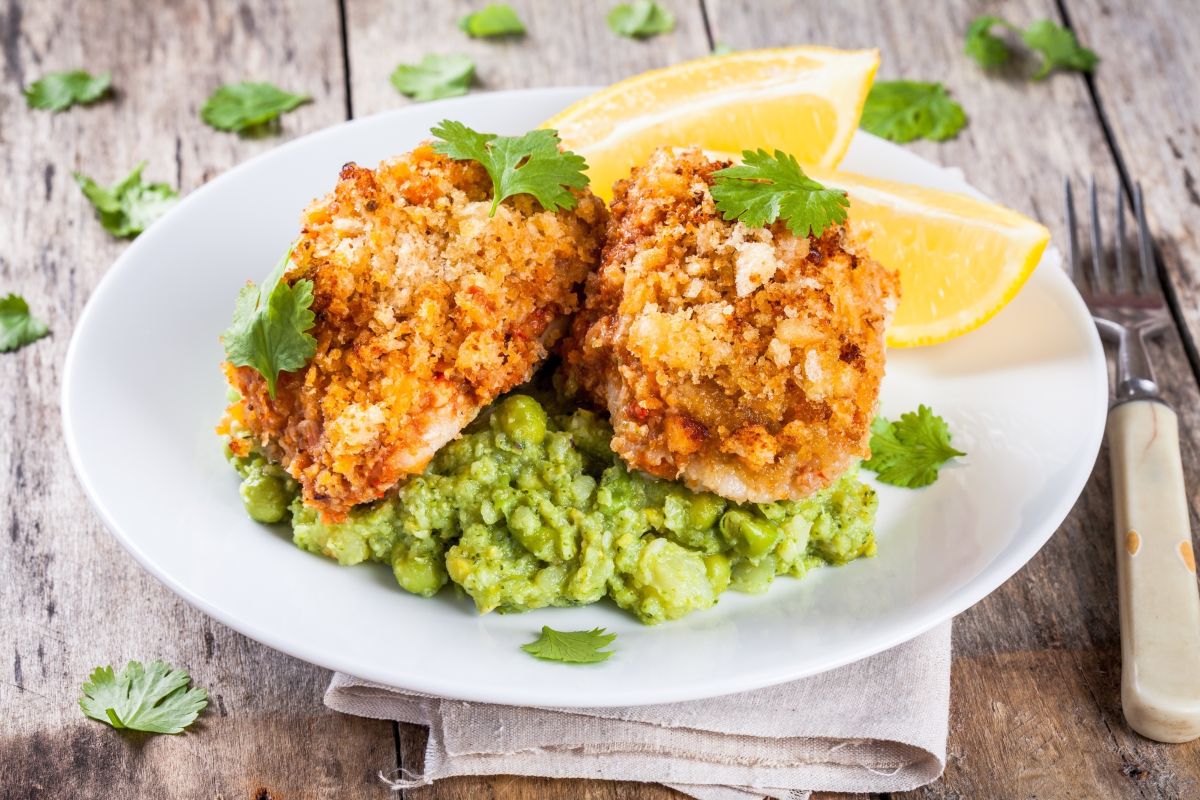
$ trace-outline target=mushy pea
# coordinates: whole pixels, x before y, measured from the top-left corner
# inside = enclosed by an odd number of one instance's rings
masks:
[[[608,448],[612,433],[606,422],[586,410],[553,415],[533,397],[517,393],[497,402],[457,440],[442,447],[427,469],[384,500],[355,508],[344,522],[330,524],[301,502],[295,481],[258,453],[229,458],[242,477],[241,496],[252,519],[277,523],[289,515],[296,545],[348,565],[370,560],[389,564],[401,588],[429,597],[451,581],[472,597],[480,611],[514,611],[591,603],[607,596],[646,623],[657,623],[713,606],[726,588],[755,593],[765,591],[777,575],[803,576],[810,568],[874,555],[875,492],[849,471],[831,486],[802,501],[734,505],[713,494],[695,493],[678,484],[629,472]]]

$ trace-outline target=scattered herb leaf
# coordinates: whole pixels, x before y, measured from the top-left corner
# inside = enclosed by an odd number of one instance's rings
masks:
[[[222,337],[228,361],[236,366],[248,366],[259,372],[265,379],[270,397],[275,397],[277,379],[280,372],[297,370],[305,366],[315,353],[316,339],[307,333],[314,325],[315,315],[310,309],[313,299],[313,281],[301,278],[290,285],[282,279],[292,254],[290,249],[261,286],[257,287],[251,282],[239,292],[232,324]]]
[[[492,178],[494,194],[489,216],[493,215],[500,202],[509,197],[520,194],[531,194],[546,210],[573,209],[578,201],[569,189],[587,187],[586,162],[582,157],[570,151],[560,150],[557,132],[551,129],[533,130],[519,137],[504,137],[476,131],[459,122],[444,119],[432,132],[439,140],[433,143],[434,151],[457,160],[474,160],[481,164]]]
[[[621,3],[614,7],[607,16],[607,24],[613,32],[625,37],[634,38],[644,38],[672,31],[675,25],[675,15],[653,0],[635,0],[631,3]]]
[[[561,632],[544,625],[539,636],[535,641],[522,646],[523,650],[537,658],[568,663],[594,663],[606,661],[615,651],[602,649],[609,646],[616,637],[615,633],[607,633],[604,628],[596,628],[589,631],[577,631]]]
[[[1033,76],[1034,81],[1045,77],[1054,69],[1059,69],[1092,72],[1099,60],[1097,53],[1081,45],[1073,32],[1048,20],[1037,20],[1021,33],[1021,37],[1028,46],[1042,55],[1043,59],[1039,69]]]
[[[186,688],[191,679],[187,672],[176,669],[161,661],[152,661],[148,667],[137,661],[131,661],[118,673],[110,666],[96,668],[82,688],[83,694],[78,703],[86,715],[118,729],[128,729],[157,733],[178,734],[192,724],[208,703],[208,693],[202,688]]]
[[[396,67],[390,78],[392,84],[399,92],[418,101],[426,101],[463,95],[467,93],[474,74],[475,66],[472,58],[461,54],[440,55],[432,54],[425,56],[418,65],[402,64]]]
[[[1010,27],[1003,19],[993,16],[981,16],[971,21],[967,31],[964,52],[972,57],[984,68],[991,68],[999,66],[1009,61],[1012,55],[1009,45],[1001,38],[991,33],[991,29],[997,25]]]
[[[940,83],[899,80],[877,82],[872,86],[863,109],[861,127],[869,132],[895,142],[905,143],[921,137],[938,141],[955,137],[967,121],[962,107],[952,99]]]
[[[721,56],[730,54],[736,52],[734,48],[722,42],[717,42],[713,47],[710,53],[711,56]]]
[[[94,76],[83,69],[49,74],[36,81],[24,90],[27,106],[31,108],[45,109],[57,112],[65,110],[76,104],[89,104],[98,100],[108,93],[111,87],[111,77],[109,73],[104,73]]]
[[[895,423],[878,416],[871,425],[872,436],[870,440],[871,458],[862,464],[863,468],[876,472],[880,482],[907,488],[919,488],[937,481],[939,469],[948,459],[967,455],[951,446],[951,436],[946,422],[924,405],[920,405],[917,412],[904,413]]]
[[[100,186],[93,179],[78,172],[72,174],[84,194],[97,211],[102,226],[112,235],[119,238],[134,238],[172,207],[178,201],[178,193],[165,183],[144,183],[141,174],[147,162],[142,162],[125,178],[109,187]]]
[[[511,5],[504,3],[492,3],[480,10],[463,16],[459,21],[459,28],[472,37],[492,37],[524,34],[527,30]]]
[[[12,351],[48,335],[49,329],[45,323],[31,315],[27,302],[22,296],[11,293],[4,297],[0,297],[0,352]]]
[[[820,236],[827,228],[845,221],[849,202],[844,191],[828,188],[807,176],[793,156],[776,150],[773,156],[761,149],[756,151],[743,151],[743,164],[724,168],[713,173],[714,182],[710,190],[718,208],[726,220],[740,219],[748,227],[763,227],[781,218],[796,236]]]
[[[215,129],[226,131],[242,132],[261,130],[263,126],[310,100],[309,96],[290,93],[269,83],[241,82],[222,86],[215,90],[205,103],[200,112],[202,120]]]

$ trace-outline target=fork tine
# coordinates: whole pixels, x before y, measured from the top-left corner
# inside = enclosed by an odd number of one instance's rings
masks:
[[[1096,182],[1093,174],[1089,181],[1092,250],[1091,269],[1092,290],[1098,293],[1103,292],[1101,281],[1103,251],[1102,246],[1102,234],[1097,199]]]
[[[1115,277],[1115,290],[1119,293],[1125,293],[1131,289],[1125,265],[1126,260],[1125,255],[1126,248],[1124,194],[1118,184],[1116,214],[1115,261],[1116,268]]]
[[[1135,187],[1134,200],[1134,207],[1138,228],[1139,271],[1145,291],[1150,291],[1153,286],[1154,269],[1151,237],[1145,217],[1141,184],[1139,182]]]
[[[1066,177],[1064,181],[1065,215],[1068,232],[1068,263],[1069,273],[1073,281],[1078,284],[1081,279],[1079,264],[1079,254],[1077,225],[1070,178]]]

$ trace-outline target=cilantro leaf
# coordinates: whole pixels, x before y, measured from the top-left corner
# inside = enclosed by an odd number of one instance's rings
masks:
[[[83,69],[49,74],[36,81],[24,90],[27,106],[31,108],[45,109],[57,112],[65,110],[76,104],[89,104],[98,100],[108,93],[111,87],[111,76],[108,72],[93,76]]]
[[[431,54],[425,56],[418,65],[401,64],[397,66],[390,77],[391,83],[401,93],[418,101],[425,101],[463,95],[467,93],[474,74],[475,64],[470,57],[460,54],[441,55]]]
[[[6,297],[0,297],[0,352],[13,351],[49,334],[49,329],[45,323],[31,315],[27,302],[23,297],[10,292]]]
[[[269,395],[275,397],[277,379],[280,372],[297,370],[305,366],[315,353],[317,340],[307,332],[315,324],[315,315],[310,309],[313,299],[313,281],[303,278],[290,285],[282,279],[292,254],[290,249],[260,287],[250,283],[239,292],[232,323],[222,337],[227,358],[234,366],[248,366],[259,372],[267,383]]]
[[[569,189],[586,187],[589,181],[584,173],[587,168],[585,160],[574,152],[560,150],[557,132],[551,129],[533,130],[519,137],[504,137],[476,131],[459,122],[444,120],[430,132],[441,141],[434,142],[433,150],[456,160],[475,160],[485,168],[493,182],[493,201],[489,215],[493,216],[500,202],[509,197],[520,194],[531,194],[546,210],[573,209],[578,201]]]
[[[561,632],[544,625],[536,641],[523,645],[521,649],[539,659],[557,661],[567,663],[595,663],[607,660],[615,651],[602,649],[609,646],[616,637],[616,633],[610,634],[603,628],[596,628],[589,631],[579,631]]]
[[[807,176],[793,156],[776,150],[773,156],[761,149],[743,152],[743,163],[713,172],[714,181],[711,190],[717,208],[726,220],[740,219],[748,227],[762,227],[781,218],[796,236],[819,236],[828,228],[846,221],[849,202],[845,192],[829,188]]]
[[[1091,50],[1081,45],[1073,32],[1048,20],[1037,20],[1021,33],[1021,37],[1028,46],[1042,55],[1043,61],[1038,71],[1032,76],[1035,81],[1045,77],[1054,69],[1060,69],[1091,72],[1099,61],[1097,54]]]
[[[920,405],[917,412],[904,413],[895,423],[878,416],[871,425],[871,458],[862,464],[863,468],[876,472],[880,482],[907,488],[919,488],[937,481],[939,468],[950,458],[967,455],[951,446],[951,436],[946,422],[924,405]]]
[[[262,130],[267,123],[309,101],[310,97],[285,91],[269,83],[241,82],[221,86],[212,93],[203,106],[200,113],[202,120],[215,129],[240,133],[255,130]]]
[[[131,238],[135,237],[172,207],[178,201],[178,193],[165,183],[144,183],[141,174],[147,162],[142,162],[125,178],[109,187],[100,186],[93,179],[78,172],[72,174],[84,194],[96,210],[102,225],[109,233],[118,238]]]
[[[86,715],[118,729],[129,729],[157,733],[179,733],[192,724],[208,702],[208,692],[201,688],[186,688],[191,679],[187,672],[176,669],[161,661],[152,661],[148,667],[137,661],[131,661],[118,673],[110,666],[96,668],[82,688],[83,694],[78,703]]]
[[[516,12],[511,5],[504,3],[492,3],[480,10],[463,16],[459,21],[459,28],[474,38],[525,34],[526,29]]]
[[[1010,48],[1004,40],[991,33],[991,29],[997,25],[1011,27],[998,16],[979,16],[971,22],[968,28],[963,52],[972,57],[984,68],[997,67],[1009,61],[1012,55]]]
[[[967,121],[961,105],[952,100],[941,83],[900,80],[875,82],[869,93],[861,116],[861,127],[869,132],[895,142],[903,143],[919,138],[924,138],[939,141],[955,137]]]
[[[653,0],[635,0],[631,3],[621,3],[614,7],[606,17],[608,25],[613,32],[628,38],[644,38],[672,31],[676,22],[674,14]]]

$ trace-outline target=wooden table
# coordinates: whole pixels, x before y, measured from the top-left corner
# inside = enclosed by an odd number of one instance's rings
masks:
[[[1049,225],[1062,242],[1061,178],[1096,176],[1111,201],[1113,187],[1143,182],[1178,325],[1154,350],[1160,378],[1180,414],[1194,518],[1200,489],[1199,225],[1200,69],[1195,56],[1200,20],[1173,0],[1013,0],[936,2],[672,0],[679,23],[673,33],[644,42],[616,38],[603,24],[608,2],[514,0],[531,33],[519,41],[471,41],[454,24],[471,3],[460,0],[106,0],[7,0],[0,9],[3,81],[0,85],[0,292],[20,291],[53,328],[53,338],[0,358],[0,784],[4,797],[352,798],[389,796],[374,777],[379,768],[420,765],[422,730],[335,714],[320,704],[328,673],[251,641],[189,607],[142,571],[104,530],[69,468],[59,422],[60,367],[73,324],[99,278],[125,245],[103,232],[70,176],[77,169],[108,183],[145,158],[148,176],[190,191],[225,169],[294,136],[406,103],[387,83],[392,67],[431,52],[467,51],[478,62],[479,90],[563,84],[600,84],[708,52],[716,41],[740,48],[809,43],[882,49],[882,76],[942,80],[965,105],[971,124],[951,143],[914,143],[916,152],[962,169],[978,188]],[[942,780],[903,797],[948,798],[1200,797],[1200,744],[1162,746],[1133,735],[1121,717],[1109,478],[1103,452],[1091,481],[1063,528],[1025,569],[955,623],[949,764]],[[186,667],[213,696],[195,736],[124,738],[82,716],[75,704],[81,681],[94,665],[157,657]],[[1045,17],[1072,25],[1103,59],[1095,78],[1063,73],[1041,83],[983,74],[961,51],[966,23],[984,12],[1022,23]],[[313,95],[314,102],[285,117],[279,137],[252,140],[214,131],[198,120],[198,108],[216,84],[252,77]],[[674,792],[640,784],[495,778],[452,780],[408,794],[413,798],[667,798]],[[83,67],[114,73],[116,99],[60,115],[26,110],[20,89],[47,71]]]

